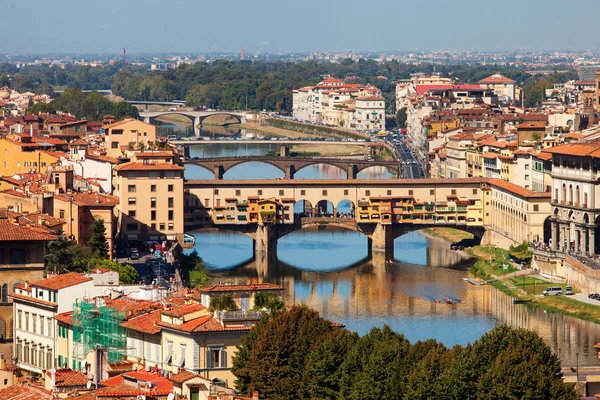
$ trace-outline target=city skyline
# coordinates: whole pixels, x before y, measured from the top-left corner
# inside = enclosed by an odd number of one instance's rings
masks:
[[[378,51],[443,50],[583,50],[596,47],[593,32],[595,10],[600,11],[600,5],[593,0],[575,0],[572,9],[591,11],[581,15],[577,24],[567,25],[559,19],[565,4],[556,0],[547,0],[543,5],[508,0],[499,5],[466,0],[457,3],[444,0],[426,1],[418,0],[374,0],[367,7],[357,2],[350,3],[333,0],[323,4],[314,0],[308,0],[301,3],[280,3],[268,0],[250,6],[247,2],[232,0],[226,8],[220,3],[210,1],[199,3],[188,0],[165,2],[149,0],[142,3],[107,0],[102,3],[87,3],[65,0],[60,8],[40,0],[28,0],[17,2],[13,0],[4,10],[4,18],[0,25],[6,30],[26,12],[28,16],[29,28],[7,38],[0,46],[0,53],[119,53],[124,46],[132,53],[173,52],[239,52],[243,46],[248,54],[256,51],[271,53],[283,52]]]

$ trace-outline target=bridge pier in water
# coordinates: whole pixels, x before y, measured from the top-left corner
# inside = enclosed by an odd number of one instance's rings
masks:
[[[368,252],[371,257],[375,253],[384,254],[386,260],[393,259],[394,255],[394,238],[395,240],[393,225],[389,224],[384,224],[378,223],[370,236],[368,236]]]
[[[193,122],[194,135],[196,138],[200,137],[201,131],[202,121],[200,117],[199,116],[195,116],[197,117],[194,117]]]

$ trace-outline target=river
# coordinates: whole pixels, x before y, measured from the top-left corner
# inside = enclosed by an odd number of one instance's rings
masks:
[[[319,311],[323,317],[342,323],[349,329],[365,335],[372,327],[380,327],[386,324],[412,341],[434,338],[448,346],[471,343],[500,323],[535,330],[562,360],[564,366],[575,366],[578,353],[580,365],[600,365],[597,354],[592,345],[600,339],[600,325],[559,314],[550,313],[528,305],[513,305],[508,296],[490,286],[474,286],[464,281],[471,261],[450,250],[447,242],[415,232],[404,235],[395,241],[395,260],[391,264],[376,254],[369,256],[367,250],[367,239],[359,233],[341,230],[303,230],[288,235],[278,240],[278,259],[271,265],[258,265],[253,258],[252,239],[241,234],[215,230],[191,231],[196,238],[196,249],[218,282],[246,282],[250,280],[282,284],[285,288],[285,304],[305,304]],[[192,146],[193,156],[215,157],[228,155],[265,154],[271,147],[225,144]],[[233,168],[225,174],[224,179],[277,178],[283,173],[268,164],[247,163]],[[296,178],[345,178],[345,173],[333,167],[318,165],[298,171]],[[214,179],[212,174],[198,167],[186,166],[186,178]],[[370,177],[387,178],[387,170],[369,170]],[[450,306],[435,302],[447,298],[460,299],[461,303]]]

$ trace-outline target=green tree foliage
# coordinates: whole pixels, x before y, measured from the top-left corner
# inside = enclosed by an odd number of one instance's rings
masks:
[[[183,282],[188,284],[193,287],[199,287],[205,285],[208,280],[208,273],[205,265],[202,259],[198,254],[195,248],[191,253],[187,254],[183,253],[179,253],[177,257]]]
[[[300,399],[305,398],[306,386],[306,364],[310,351],[335,329],[330,322],[320,317],[317,312],[304,306],[295,306],[286,312],[275,313],[271,319],[262,321],[254,326],[250,335],[243,337],[239,352],[234,356],[232,371],[237,376],[236,387],[243,392],[248,393],[257,390],[263,397],[274,400]]]
[[[334,399],[341,395],[341,389],[340,384],[344,372],[341,367],[343,365],[348,353],[356,344],[359,339],[358,334],[350,332],[344,329],[336,329],[320,343],[318,343],[308,357],[306,371],[306,376],[309,377],[307,384],[308,398],[321,399]]]
[[[95,257],[101,259],[109,259],[109,251],[110,251],[108,242],[106,238],[106,230],[104,220],[98,217],[91,226],[92,234],[88,242],[88,245],[92,251]]]
[[[402,108],[397,111],[396,116],[396,122],[398,127],[401,128],[405,128],[406,126],[407,117],[406,108]]]
[[[134,267],[128,264],[123,265],[115,261],[104,259],[91,259],[90,262],[90,269],[101,268],[106,268],[115,271],[119,273],[119,284],[135,284],[139,282],[139,276],[137,272]]]
[[[89,247],[80,245],[73,241],[61,239],[56,241],[52,241],[48,243],[45,257],[45,262],[47,270],[55,273],[78,272],[87,272],[89,268],[89,260],[93,258],[92,250]]]
[[[574,400],[578,398],[573,388],[562,383],[559,360],[537,334],[531,331],[500,326],[487,333],[474,343],[465,347],[457,346],[450,350],[433,340],[411,344],[401,335],[394,332],[387,326],[372,329],[367,335],[360,337],[341,328],[332,328],[331,324],[319,318],[317,313],[304,307],[294,307],[289,311],[276,313],[270,318],[263,318],[242,341],[234,360],[232,372],[237,376],[237,388],[246,393],[257,390],[268,399],[359,399],[363,400],[396,399],[442,399],[446,400],[481,399],[549,399]]]
[[[211,296],[209,308],[212,311],[236,311],[238,308],[236,303],[231,294],[225,294],[218,296]]]
[[[257,292],[254,297],[254,308],[258,310],[265,308],[272,311],[275,310],[280,310],[284,308],[285,304],[277,294],[273,293],[269,293]]]

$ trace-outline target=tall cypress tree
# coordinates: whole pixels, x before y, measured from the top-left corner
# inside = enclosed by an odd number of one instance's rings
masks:
[[[106,238],[106,230],[103,219],[99,218],[94,221],[91,227],[92,235],[89,241],[88,240],[88,245],[92,250],[95,256],[100,259],[109,259],[109,247],[108,242]]]

